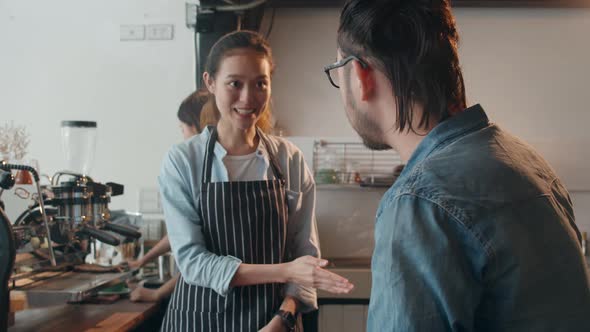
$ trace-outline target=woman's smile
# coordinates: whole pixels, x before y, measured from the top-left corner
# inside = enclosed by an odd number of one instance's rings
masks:
[[[253,114],[255,111],[255,109],[251,108],[234,108],[234,111],[241,115],[246,116]]]

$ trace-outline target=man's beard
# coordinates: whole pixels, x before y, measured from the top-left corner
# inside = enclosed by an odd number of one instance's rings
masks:
[[[388,150],[392,147],[383,142],[381,136],[380,138],[381,131],[377,123],[364,114],[359,111],[355,102],[352,96],[352,92],[348,85],[346,87],[346,107],[350,110],[346,112],[350,123],[353,128],[361,138],[366,147],[372,150]]]

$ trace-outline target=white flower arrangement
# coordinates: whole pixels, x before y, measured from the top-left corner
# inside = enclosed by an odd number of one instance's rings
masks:
[[[24,158],[27,153],[27,148],[30,142],[29,138],[30,136],[27,132],[25,126],[15,126],[13,122],[5,123],[4,126],[0,127],[0,159],[11,159],[20,160]]]

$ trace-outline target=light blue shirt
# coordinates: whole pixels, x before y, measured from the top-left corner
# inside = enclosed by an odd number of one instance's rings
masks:
[[[163,161],[159,178],[160,189],[168,234],[172,250],[183,277],[187,283],[210,288],[223,296],[227,295],[230,288],[230,283],[241,261],[237,257],[216,255],[207,249],[202,229],[203,223],[197,210],[199,203],[201,189],[203,160],[207,141],[210,135],[209,130],[205,130],[200,134],[172,147]],[[286,243],[287,261],[306,255],[320,257],[319,243],[315,215],[315,183],[303,157],[303,153],[293,144],[279,137],[267,136],[269,145],[260,144],[257,151],[257,173],[260,178],[275,178],[270,165],[267,149],[273,150],[285,178],[289,211]],[[302,312],[317,308],[315,289],[294,284],[286,284],[285,294],[293,296],[303,304]],[[211,182],[227,182],[229,178],[223,160],[228,152],[216,141],[211,173]]]
[[[436,126],[421,142],[411,157],[399,178],[383,197],[377,213],[375,229],[375,247],[372,262],[372,288],[368,320],[368,331],[430,331],[590,331],[590,280],[580,248],[580,235],[575,225],[571,201],[567,192],[549,165],[526,144],[489,122],[482,108],[478,104]]]

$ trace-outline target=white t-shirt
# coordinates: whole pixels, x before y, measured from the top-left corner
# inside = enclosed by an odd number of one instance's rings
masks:
[[[229,182],[238,181],[251,181],[266,180],[266,172],[261,172],[260,169],[264,170],[265,164],[264,160],[262,160],[257,155],[261,153],[258,149],[254,152],[246,155],[234,156],[227,155],[223,158],[223,162],[228,172]]]

